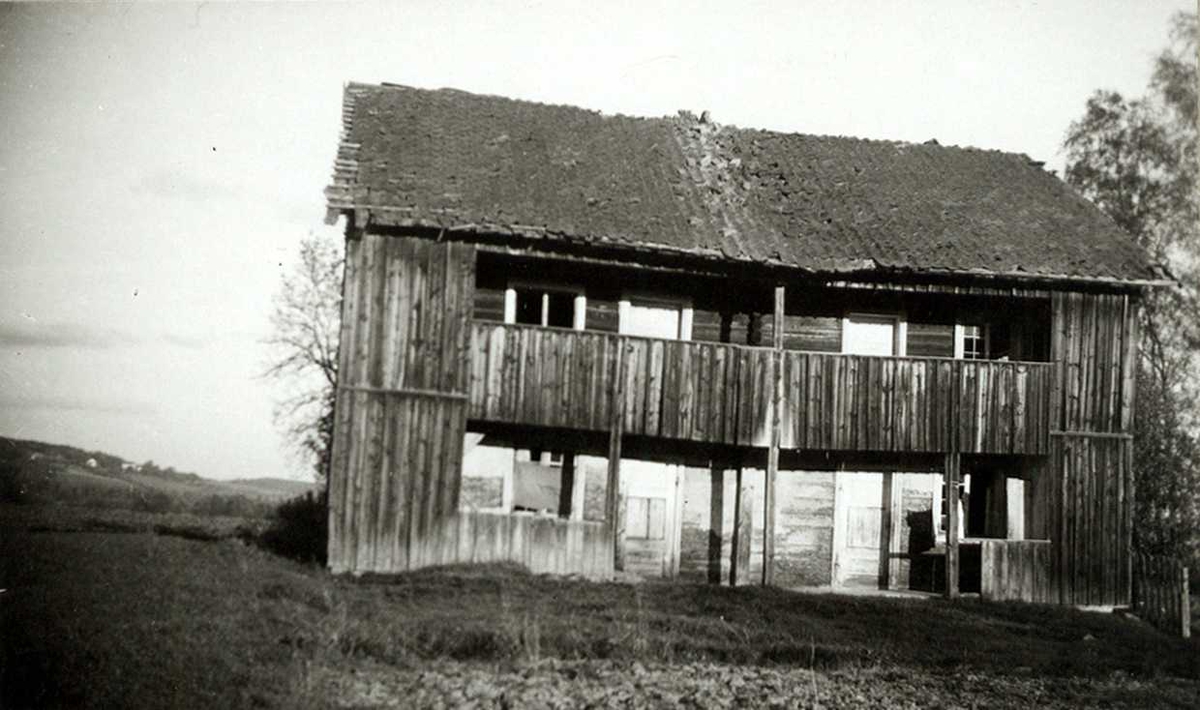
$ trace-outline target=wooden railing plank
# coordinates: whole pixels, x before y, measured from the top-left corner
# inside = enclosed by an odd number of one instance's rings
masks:
[[[775,368],[781,366],[784,389],[780,406],[780,448],[914,452],[1013,453],[1039,456],[1049,451],[1049,388],[1054,380],[1048,363],[952,360],[941,358],[897,358],[783,351],[778,365],[772,349],[718,343],[674,341],[585,331],[475,321],[472,326],[468,391],[469,417],[478,420],[601,431],[609,429],[614,405],[620,410],[626,434],[766,448],[772,439]],[[612,361],[621,353],[626,359],[622,399],[612,402]]]

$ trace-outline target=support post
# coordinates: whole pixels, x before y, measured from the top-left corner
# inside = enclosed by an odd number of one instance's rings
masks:
[[[947,598],[957,598],[959,594],[959,482],[961,457],[956,451],[945,455],[944,478],[946,482],[947,522],[947,539],[945,565],[946,578],[945,593]]]
[[[573,519],[573,505],[575,494],[575,456],[573,452],[563,452],[560,474],[560,493],[558,505],[558,517],[566,519]]]
[[[1191,623],[1190,602],[1188,569],[1185,565],[1180,568],[1179,582],[1180,586],[1178,591],[1179,597],[1179,611],[1180,630],[1182,638],[1187,639],[1191,637]]]
[[[617,355],[613,371],[613,381],[610,400],[610,433],[606,489],[605,516],[612,538],[612,557],[616,569],[623,569],[623,530],[618,520],[621,509],[620,487],[621,485],[620,462],[623,427],[625,362],[624,351],[625,344],[621,343],[618,347]]]
[[[708,537],[708,581],[712,584],[720,584],[722,577],[722,557],[724,526],[724,515],[725,469],[715,460],[710,463],[711,486],[710,491],[710,513]]]
[[[764,511],[764,534],[762,585],[769,585],[773,583],[774,575],[776,498],[776,486],[781,438],[781,410],[784,396],[783,387],[783,347],[785,300],[785,286],[775,286],[774,293],[773,335],[773,387],[771,429],[765,480]]]
[[[753,530],[753,488],[747,485],[741,464],[736,471],[736,487],[734,521],[731,551],[730,583],[734,586],[744,585],[750,581],[749,574],[750,553]]]

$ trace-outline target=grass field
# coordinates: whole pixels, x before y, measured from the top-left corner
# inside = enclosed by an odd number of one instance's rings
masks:
[[[1134,619],[1051,607],[926,599],[892,599],[800,594],[771,589],[655,584],[600,584],[535,577],[512,567],[452,568],[370,580],[335,579],[318,568],[281,559],[233,536],[199,539],[171,534],[169,520],[128,532],[101,531],[26,507],[0,506],[1,707],[437,707],[708,706],[729,704],[769,707],[1200,707],[1200,646],[1161,635]]]

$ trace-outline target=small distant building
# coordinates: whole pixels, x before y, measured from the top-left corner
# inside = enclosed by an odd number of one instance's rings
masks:
[[[93,469],[98,467],[98,461],[94,458],[89,458],[86,462],[86,466]]]
[[[141,465],[130,462],[122,462],[121,469],[122,471],[126,471],[139,472],[141,469]]]
[[[42,458],[44,456],[40,453],[35,452],[30,455],[29,460],[32,461],[36,461]]]

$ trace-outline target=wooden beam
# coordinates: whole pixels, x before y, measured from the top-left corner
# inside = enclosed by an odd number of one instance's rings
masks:
[[[764,497],[764,538],[762,584],[769,585],[773,583],[774,573],[776,506],[776,485],[781,437],[781,411],[784,397],[783,386],[783,358],[782,354],[785,318],[785,286],[776,286],[774,292],[773,335],[773,392],[770,442],[769,444]]]
[[[945,591],[947,598],[955,598],[959,596],[959,501],[958,488],[961,458],[957,451],[946,454],[944,470],[944,478],[946,482],[947,526],[946,564],[945,562],[946,580]]]

